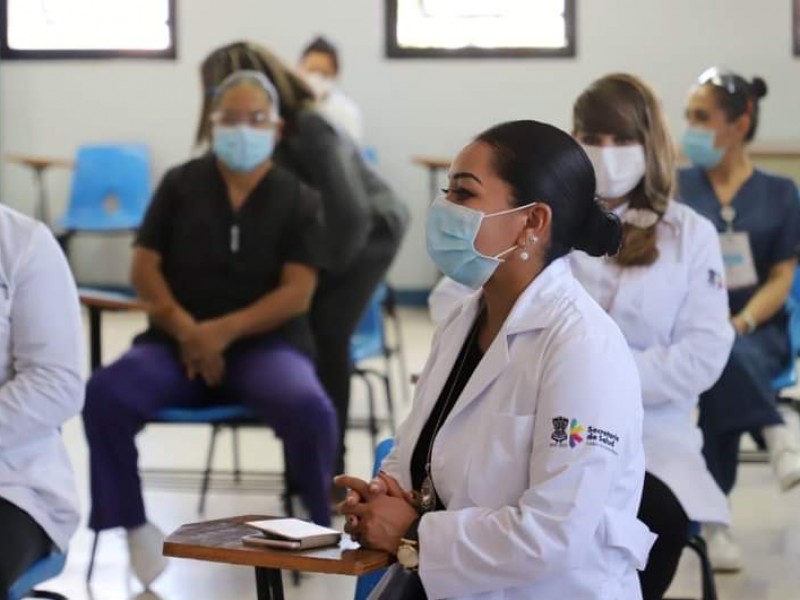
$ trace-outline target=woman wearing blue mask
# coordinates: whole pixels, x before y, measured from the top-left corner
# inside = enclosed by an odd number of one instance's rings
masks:
[[[682,150],[693,165],[678,172],[681,199],[712,221],[718,230],[724,258],[732,324],[737,333],[730,359],[717,383],[700,397],[700,425],[705,437],[704,454],[709,469],[726,495],[730,493],[735,482],[741,433],[750,432],[764,439],[781,489],[785,491],[800,483],[800,452],[796,432],[786,426],[776,406],[776,394],[770,382],[790,361],[785,307],[792,285],[800,242],[800,211],[797,188],[791,180],[755,169],[748,155],[748,143],[754,138],[759,121],[760,101],[767,93],[766,83],[758,77],[749,82],[734,73],[712,68],[703,73],[691,92],[686,109],[687,127],[683,135]],[[712,561],[719,570],[736,571],[742,567],[741,553],[727,528],[715,526],[707,532]]]
[[[340,429],[340,437],[335,469],[338,474],[344,470],[344,443],[350,399],[350,340],[376,288],[383,280],[398,251],[409,221],[409,211],[382,178],[366,164],[359,149],[350,137],[341,135],[315,110],[312,90],[275,55],[264,47],[248,42],[236,42],[214,50],[204,60],[201,67],[201,76],[205,97],[196,137],[197,145],[203,147],[212,141],[212,123],[208,118],[214,109],[212,100],[219,84],[232,73],[242,69],[251,69],[264,73],[275,85],[280,101],[280,115],[284,124],[282,137],[274,156],[275,163],[294,173],[305,183],[319,191],[324,211],[326,227],[321,237],[327,259],[326,268],[320,272],[318,289],[313,300],[309,316],[317,350],[317,369],[321,380],[336,408]]]
[[[426,231],[428,252],[442,273],[477,292],[448,316],[436,330],[429,359],[417,385],[413,410],[398,432],[395,448],[372,484],[344,475],[336,483],[351,490],[340,507],[348,521],[346,529],[364,545],[396,553],[400,565],[386,575],[374,597],[509,600],[548,598],[636,600],[641,597],[636,571],[643,568],[654,537],[637,518],[644,471],[641,392],[635,364],[621,331],[572,276],[566,255],[575,248],[594,256],[615,255],[622,235],[619,220],[596,202],[593,167],[578,143],[563,131],[536,121],[515,121],[492,127],[462,149],[451,165],[448,190],[430,208]]]
[[[728,298],[722,283],[722,258],[714,226],[692,209],[675,201],[675,153],[659,101],[648,85],[631,74],[612,74],[595,81],[576,100],[573,111],[575,137],[583,144],[593,164],[598,182],[597,192],[606,206],[618,212],[625,226],[622,250],[613,260],[599,259],[577,251],[570,255],[574,275],[619,326],[630,347],[639,370],[644,408],[644,443],[647,471],[639,517],[658,537],[640,577],[644,600],[661,600],[670,585],[690,534],[690,522],[727,524],[730,518],[726,500],[707,468],[701,452],[703,442],[695,416],[699,395],[714,384],[726,363],[735,333],[728,321]]]
[[[134,436],[157,411],[168,406],[191,406],[210,401],[244,403],[282,438],[287,457],[304,475],[296,484],[315,522],[330,524],[329,488],[337,440],[335,409],[316,376],[313,360],[314,346],[307,314],[323,262],[321,206],[318,195],[287,171],[272,163],[272,153],[282,130],[277,91],[262,73],[244,71],[229,76],[217,89],[210,118],[213,140],[211,153],[170,170],[159,185],[137,237],[132,270],[133,284],[147,308],[151,326],[119,360],[96,372],[88,382],[84,421],[90,451],[92,503],[89,524],[95,531],[117,527],[126,528],[131,567],[144,586],[153,581],[166,566],[161,553],[162,536],[157,527],[147,521],[140,487]]]

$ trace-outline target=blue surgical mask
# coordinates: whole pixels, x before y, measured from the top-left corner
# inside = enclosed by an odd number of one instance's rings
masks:
[[[724,149],[715,147],[715,142],[716,134],[714,130],[695,127],[687,127],[682,138],[682,147],[683,153],[690,161],[693,164],[704,169],[711,169],[719,165],[725,153]]]
[[[481,253],[475,248],[474,243],[484,219],[511,213],[531,206],[535,203],[487,215],[483,213],[449,201],[440,197],[432,203],[428,213],[426,227],[426,244],[429,255],[441,272],[455,281],[476,290],[486,283],[503,260],[504,256],[513,251],[517,246],[515,245],[494,256],[487,256]]]
[[[256,128],[247,125],[227,126],[218,125],[213,128],[212,139],[213,152],[230,169],[235,172],[246,172],[252,170],[266,160],[271,157],[274,150],[276,138],[275,130]]]

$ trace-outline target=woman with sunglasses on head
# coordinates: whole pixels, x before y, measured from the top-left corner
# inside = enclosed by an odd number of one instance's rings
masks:
[[[786,305],[792,285],[800,243],[800,207],[797,188],[791,180],[754,169],[747,150],[757,131],[761,100],[767,93],[766,83],[758,77],[749,82],[734,73],[713,68],[703,73],[691,91],[685,112],[687,124],[682,143],[683,153],[694,165],[679,172],[681,199],[713,222],[719,234],[724,257],[732,323],[737,334],[730,358],[718,382],[700,397],[700,426],[705,437],[704,453],[708,467],[726,495],[734,488],[741,433],[750,432],[765,441],[780,488],[785,491],[800,483],[800,452],[796,432],[788,428],[776,406],[777,395],[770,382],[790,363]],[[711,527],[707,532],[712,561],[718,570],[735,571],[742,568],[741,552],[726,527]]]
[[[307,315],[324,257],[320,197],[288,171],[274,164],[271,155],[282,131],[278,95],[273,84],[260,72],[241,70],[219,84],[209,117],[212,139],[211,152],[170,170],[160,183],[136,238],[131,280],[149,313],[150,327],[120,359],[95,373],[88,382],[84,421],[90,452],[92,506],[88,525],[96,531],[120,526],[126,529],[131,569],[146,587],[164,570],[161,532],[146,517],[138,471],[134,436],[161,408],[232,402],[244,404],[282,439],[287,458],[304,476],[295,483],[314,522],[330,524],[329,490],[337,439],[335,411],[316,374],[313,361],[314,345]]]
[[[428,253],[444,274],[476,292],[437,327],[428,361],[420,377],[412,412],[399,430],[393,453],[383,462],[381,475],[371,483],[341,475],[336,483],[351,489],[341,509],[348,519],[346,529],[364,545],[396,554],[400,565],[386,575],[375,597],[412,599],[515,600],[568,598],[572,600],[635,600],[641,597],[636,571],[643,567],[654,537],[637,518],[644,473],[641,390],[629,346],[612,320],[573,278],[566,256],[575,248],[597,257],[617,253],[621,235],[620,220],[595,201],[594,169],[578,143],[564,131],[537,121],[514,121],[491,127],[458,153],[449,172],[449,190],[430,207],[426,231]]]
[[[724,366],[735,335],[728,321],[728,297],[724,289],[722,259],[714,225],[690,208],[673,200],[675,184],[675,155],[661,107],[652,89],[635,76],[613,73],[594,82],[576,100],[573,111],[574,136],[581,142],[595,168],[598,184],[597,193],[605,205],[619,214],[624,224],[623,249],[612,259],[595,258],[578,251],[570,255],[574,275],[620,327],[632,351],[641,379],[644,414],[643,438],[647,470],[639,518],[658,536],[640,578],[644,600],[660,600],[670,585],[690,533],[690,521],[725,524],[730,520],[726,500],[706,467],[701,451],[703,441],[694,416],[700,394],[714,384]]]
[[[290,171],[319,192],[324,212],[325,228],[321,236],[327,259],[326,268],[320,272],[318,289],[314,297],[309,317],[317,349],[317,368],[319,376],[337,411],[340,433],[335,472],[344,471],[344,445],[350,397],[350,344],[351,338],[376,289],[383,280],[398,251],[409,221],[409,211],[380,176],[366,164],[359,149],[349,136],[340,135],[316,109],[314,97],[309,87],[275,55],[264,47],[248,42],[236,42],[213,50],[201,64],[201,78],[205,96],[196,136],[197,146],[204,147],[211,139],[211,128],[208,117],[212,109],[210,100],[223,79],[242,68],[263,72],[275,85],[280,99],[280,114],[284,125],[282,138],[275,151],[275,163]]]

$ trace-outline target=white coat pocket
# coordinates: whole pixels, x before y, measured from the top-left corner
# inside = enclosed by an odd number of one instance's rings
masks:
[[[468,496],[478,506],[495,509],[517,503],[529,484],[530,457],[532,445],[532,435],[535,417],[531,415],[491,414],[482,419],[483,424],[479,432],[476,432],[476,440],[471,452],[468,476]]]

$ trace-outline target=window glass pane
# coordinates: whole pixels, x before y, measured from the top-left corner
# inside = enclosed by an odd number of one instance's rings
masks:
[[[432,48],[453,49],[470,47],[483,48],[565,48],[568,44],[565,16],[565,0],[442,0],[397,0],[397,41],[400,48]]]
[[[172,44],[169,22],[169,0],[6,0],[8,14],[7,35],[8,46],[14,50],[112,50],[154,51],[167,50]]]

